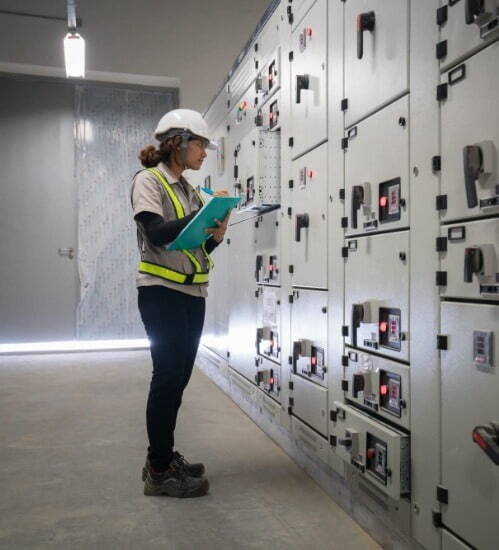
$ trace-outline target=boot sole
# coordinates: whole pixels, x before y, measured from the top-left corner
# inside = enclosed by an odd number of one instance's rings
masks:
[[[144,496],[167,496],[177,498],[193,498],[205,496],[209,490],[209,481],[204,479],[205,483],[197,488],[188,492],[178,490],[174,488],[156,487],[152,487],[147,484],[144,487]]]
[[[147,468],[144,466],[142,470],[142,482],[145,482],[147,475]],[[205,471],[203,468],[203,471],[195,475],[196,476],[192,475],[190,476],[193,477],[200,478],[204,476]]]

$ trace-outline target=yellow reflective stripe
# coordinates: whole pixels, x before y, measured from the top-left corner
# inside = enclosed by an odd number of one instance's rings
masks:
[[[181,203],[175,194],[173,190],[167,180],[164,176],[158,169],[154,168],[148,168],[147,170],[154,174],[163,186],[165,189],[173,205],[178,219],[185,217],[185,212]]]
[[[209,270],[212,270],[214,266],[214,264],[212,260],[210,255],[207,252],[205,247],[206,243],[206,241],[204,241],[201,246],[209,265]]]
[[[186,281],[187,275],[175,271],[167,268],[146,262],[141,262],[139,265],[139,272],[145,273],[153,275],[182,284]]]
[[[193,283],[197,284],[210,282],[209,281],[209,274],[196,274],[193,279]]]
[[[195,268],[195,272],[198,273],[202,273],[202,267],[200,263],[197,259],[192,253],[185,249],[181,250],[189,259],[193,264]]]

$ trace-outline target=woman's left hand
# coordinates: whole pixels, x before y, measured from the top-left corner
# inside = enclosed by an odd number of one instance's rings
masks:
[[[229,211],[222,223],[219,219],[214,219],[214,220],[218,227],[205,229],[205,232],[210,233],[214,239],[218,243],[223,241],[226,230],[227,230],[228,222],[230,215],[230,211]]]

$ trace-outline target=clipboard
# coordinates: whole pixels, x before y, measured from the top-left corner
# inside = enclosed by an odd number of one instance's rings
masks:
[[[173,242],[166,246],[166,250],[174,250],[191,249],[200,247],[211,235],[205,233],[205,229],[216,227],[214,219],[222,220],[226,217],[227,213],[239,203],[240,198],[232,197],[213,197],[203,206],[197,214],[181,232]]]

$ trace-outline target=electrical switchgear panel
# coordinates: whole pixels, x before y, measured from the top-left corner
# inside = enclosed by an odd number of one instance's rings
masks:
[[[443,222],[455,220],[495,214],[499,213],[499,174],[498,170],[499,128],[495,115],[499,110],[499,94],[495,92],[497,88],[497,61],[499,54],[499,41],[480,52],[470,59],[442,75],[442,83],[446,85],[446,98],[441,100],[442,135],[441,140],[441,195],[446,196],[446,207],[439,212]],[[478,93],[481,100],[476,100]]]
[[[449,503],[442,508],[444,524],[457,533],[475,548],[488,548],[499,533],[496,513],[499,506],[499,420],[497,402],[499,387],[497,338],[499,334],[499,309],[498,305],[472,303],[444,302],[442,306],[442,334],[447,336],[447,349],[441,351],[442,395],[442,486],[448,491]]]
[[[347,463],[358,470],[366,479],[394,500],[398,500],[410,493],[410,453],[409,438],[406,434],[372,419],[348,405],[338,402],[333,402],[330,427],[330,442],[335,453]]]
[[[446,284],[441,287],[441,295],[450,298],[481,299],[499,301],[499,218],[483,220],[451,225],[442,227],[439,245],[441,261],[441,269],[446,275]]]
[[[409,2],[404,0],[349,0],[344,3],[345,17],[345,73],[345,97],[348,101],[348,107],[345,114],[346,126],[350,126],[382,106],[393,100],[409,88],[408,76],[409,40],[408,32]]]
[[[268,361],[263,357],[257,357],[255,361],[256,368],[255,381],[256,385],[268,394],[275,399],[279,400],[281,388],[280,367],[274,363]]]
[[[291,264],[290,273],[293,286],[320,288],[327,288],[327,264],[326,257],[327,245],[327,144],[324,144],[296,160],[292,164],[292,179],[290,183],[291,209],[287,213],[292,222],[292,230]]]
[[[256,353],[278,363],[280,362],[281,353],[280,330],[280,288],[261,286],[256,292],[258,302],[256,340]]]
[[[369,353],[361,352],[351,349],[347,349],[344,385],[345,393],[348,400],[357,405],[406,429],[410,428],[410,397],[409,366],[385,359]]]
[[[322,291],[295,289],[290,297],[291,303],[291,350],[292,354],[289,359],[292,371],[296,375],[306,378],[320,385],[327,386],[327,294]]]
[[[439,57],[442,69],[448,67],[460,59],[471,55],[479,48],[486,46],[499,37],[499,0],[463,0],[463,2],[455,1],[450,1],[440,9],[437,21],[440,31],[440,39],[438,43],[442,44]]]
[[[289,407],[288,412],[303,421],[325,437],[328,433],[327,404],[327,389],[300,377],[292,374],[290,378],[291,383]]]
[[[345,133],[349,143],[345,153],[345,204],[348,223],[345,234],[350,235],[391,230],[407,226],[409,221],[407,200],[409,193],[408,183],[409,179],[408,169],[409,163],[409,100],[406,96],[351,128]],[[378,139],[380,132],[384,136],[383,140]],[[391,147],[385,146],[388,141]]]
[[[409,361],[409,293],[408,268],[409,232],[402,232],[364,236],[347,240],[347,255],[345,267],[345,319],[349,320],[347,344],[355,348],[362,349],[405,361]]]
[[[327,139],[327,42],[326,38],[327,28],[327,0],[317,0],[294,31],[291,38],[292,52],[290,56],[292,87],[291,108],[291,134],[293,139],[292,156],[295,158]]]

